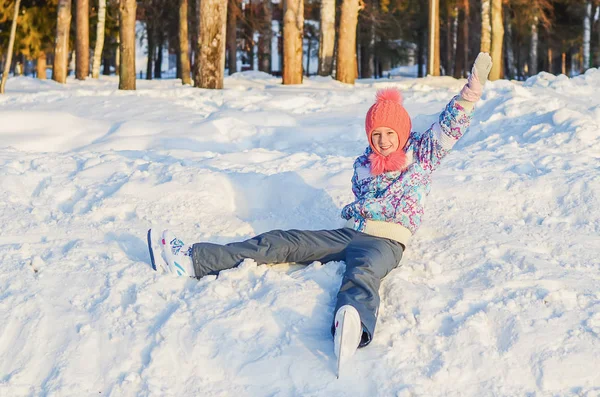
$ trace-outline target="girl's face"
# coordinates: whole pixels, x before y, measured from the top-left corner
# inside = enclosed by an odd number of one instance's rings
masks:
[[[372,144],[378,153],[384,156],[387,156],[397,150],[399,146],[399,139],[397,133],[393,129],[386,127],[379,127],[372,131],[371,138]]]

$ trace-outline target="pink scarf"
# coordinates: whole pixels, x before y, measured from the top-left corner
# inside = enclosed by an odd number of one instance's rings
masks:
[[[403,149],[399,149],[385,157],[374,150],[372,152],[369,156],[370,166],[370,171],[373,176],[379,175],[385,172],[398,171],[402,170],[407,168],[407,160],[405,151]]]

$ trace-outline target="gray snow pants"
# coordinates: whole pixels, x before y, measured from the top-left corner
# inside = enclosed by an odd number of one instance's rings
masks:
[[[359,312],[363,327],[363,335],[360,346],[366,346],[371,340],[374,333],[380,301],[379,290],[381,280],[393,269],[397,267],[403,253],[403,245],[393,240],[372,236],[347,228],[332,230],[306,231],[296,230],[273,230],[244,241],[221,245],[209,243],[198,243],[193,245],[192,254],[193,263],[197,278],[235,267],[245,258],[253,259],[259,264],[292,262],[306,264],[316,261],[324,263],[331,261],[345,261],[346,268],[338,295],[334,314],[342,305],[352,305]]]

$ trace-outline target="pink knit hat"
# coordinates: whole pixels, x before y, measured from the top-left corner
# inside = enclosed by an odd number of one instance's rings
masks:
[[[393,88],[386,88],[378,91],[376,95],[376,103],[372,105],[366,115],[365,126],[367,137],[371,147],[375,152],[375,148],[373,147],[371,137],[373,130],[379,127],[387,127],[392,129],[397,133],[399,140],[399,149],[403,148],[407,141],[411,130],[412,125],[410,117],[405,109],[402,105],[402,96],[400,90]]]
[[[379,175],[385,172],[397,171],[406,168],[407,164],[406,152],[403,149],[407,142],[410,134],[412,125],[410,117],[405,109],[402,105],[402,97],[400,91],[394,88],[388,88],[377,91],[376,102],[367,113],[365,123],[365,128],[367,136],[372,152],[369,156],[370,164],[370,171],[372,175]],[[371,137],[373,130],[379,127],[385,127],[393,129],[398,135],[399,143],[398,150],[386,156],[380,155],[373,145]]]

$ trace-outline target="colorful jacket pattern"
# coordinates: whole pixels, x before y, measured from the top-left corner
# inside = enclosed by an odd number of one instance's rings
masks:
[[[459,97],[455,96],[440,114],[439,120],[423,133],[411,132],[405,148],[409,166],[401,171],[387,172],[374,177],[370,172],[370,163],[368,158],[372,151],[370,147],[354,161],[354,172],[352,180],[352,190],[356,200],[344,207],[341,214],[343,218],[349,220],[350,227],[358,231],[365,232],[368,221],[381,221],[394,223],[404,227],[414,234],[420,226],[424,212],[424,201],[431,188],[431,174],[469,127],[473,113],[464,109],[458,101]]]

